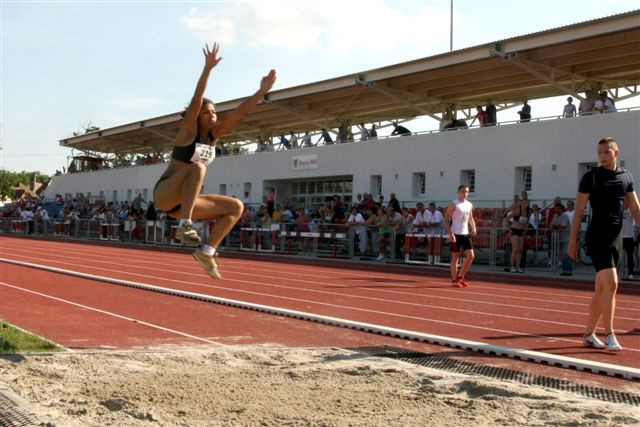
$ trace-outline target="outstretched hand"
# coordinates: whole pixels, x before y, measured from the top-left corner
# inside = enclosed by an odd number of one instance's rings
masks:
[[[203,52],[205,56],[205,67],[211,69],[215,67],[222,59],[222,57],[218,57],[219,45],[217,42],[214,42],[213,49],[210,50],[208,44],[205,45],[205,48],[203,48]]]
[[[272,87],[275,82],[276,78],[276,71],[272,68],[268,74],[268,75],[264,76],[261,81],[260,86],[260,91],[264,93],[265,94],[270,91]]]

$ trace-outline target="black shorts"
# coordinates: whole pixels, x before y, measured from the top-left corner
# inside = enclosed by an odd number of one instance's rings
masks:
[[[524,229],[518,229],[512,228],[510,229],[513,236],[519,237],[524,235]]]
[[[455,243],[451,242],[451,253],[458,253],[462,251],[471,250],[473,249],[473,243],[471,237],[468,235],[460,235],[454,234],[456,241]]]
[[[613,268],[618,268],[622,251],[622,234],[620,233],[615,237],[599,234],[589,229],[586,234],[585,243],[585,248],[592,261],[597,272],[604,269]]]

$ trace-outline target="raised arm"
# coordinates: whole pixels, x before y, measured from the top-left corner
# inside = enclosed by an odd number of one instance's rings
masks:
[[[211,71],[222,59],[222,57],[218,57],[219,45],[215,43],[210,51],[208,44],[202,49],[205,57],[205,64],[199,79],[197,83],[195,91],[190,103],[185,113],[181,127],[176,138],[176,145],[186,145],[190,144],[197,134],[198,118],[203,102],[204,94],[206,90],[209,77]]]
[[[584,213],[589,199],[589,194],[578,192],[576,199],[574,218],[572,224],[567,253],[572,259],[577,260],[579,253],[578,239],[579,237],[579,229],[584,217]]]
[[[272,69],[267,75],[262,78],[258,91],[243,102],[237,109],[221,122],[218,125],[214,131],[216,138],[220,138],[227,133],[240,122],[243,120],[246,115],[250,113],[271,89],[276,79],[276,71]]]

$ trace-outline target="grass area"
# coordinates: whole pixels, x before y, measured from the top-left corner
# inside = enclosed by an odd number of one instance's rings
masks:
[[[38,352],[42,352],[61,351],[62,349],[54,344],[30,333],[20,330],[5,322],[0,322],[0,352],[5,353]]]

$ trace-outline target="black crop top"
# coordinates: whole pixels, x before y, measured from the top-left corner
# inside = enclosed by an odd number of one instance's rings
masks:
[[[174,146],[171,157],[176,160],[190,164],[195,151],[196,144],[201,142],[199,133],[194,140],[190,145],[184,146]],[[215,141],[215,136],[211,133],[209,133],[210,139],[211,141]]]

